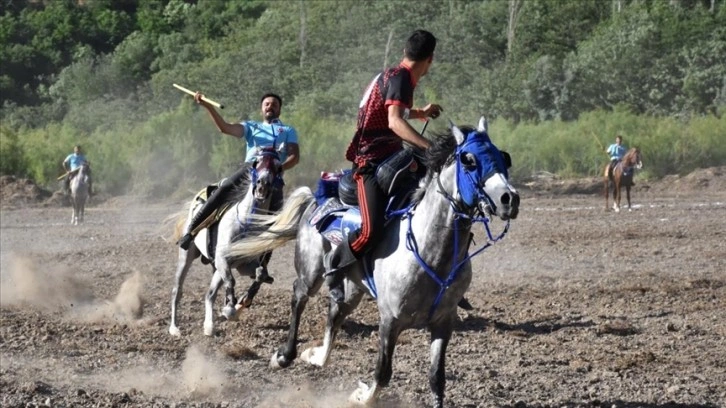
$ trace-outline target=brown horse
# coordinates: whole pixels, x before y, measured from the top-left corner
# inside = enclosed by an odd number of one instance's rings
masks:
[[[643,165],[639,147],[634,147],[629,150],[610,172],[610,162],[605,166],[604,175],[604,179],[605,187],[604,191],[605,195],[605,209],[608,210],[609,184],[611,180],[613,184],[613,208],[615,212],[620,212],[621,192],[621,187],[625,187],[628,207],[629,212],[631,209],[630,188],[634,185],[633,178],[635,169],[641,169]]]

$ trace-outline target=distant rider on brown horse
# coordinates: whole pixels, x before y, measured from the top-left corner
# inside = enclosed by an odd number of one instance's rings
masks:
[[[610,164],[607,172],[606,177],[612,176],[614,167],[620,162],[627,151],[626,147],[622,145],[622,136],[618,135],[617,134],[615,143],[610,145],[605,151],[610,157]]]

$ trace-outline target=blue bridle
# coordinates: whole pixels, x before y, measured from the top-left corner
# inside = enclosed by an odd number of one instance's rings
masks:
[[[460,244],[459,239],[461,223],[482,223],[486,231],[488,241],[472,253],[468,253],[460,260],[454,260],[451,269],[445,279],[441,279],[436,273],[423,259],[420,254],[417,242],[412,229],[412,216],[415,211],[412,205],[389,216],[403,215],[409,219],[406,237],[406,246],[414,255],[422,269],[440,286],[429,313],[429,318],[432,317],[445,292],[457,278],[463,265],[490,246],[504,238],[509,228],[508,220],[502,232],[494,238],[489,227],[490,220],[486,214],[475,215],[479,202],[484,201],[495,211],[494,203],[484,190],[483,182],[497,172],[508,178],[508,171],[502,154],[493,144],[485,131],[471,131],[466,136],[464,142],[457,146],[450,160],[456,160],[456,184],[462,201],[458,201],[444,190],[440,180],[440,175],[436,178],[440,188],[438,192],[448,200],[454,213],[454,244],[453,253],[458,255]],[[371,278],[368,283],[375,297],[375,286]],[[470,246],[468,242],[463,245]]]
[[[454,155],[456,162],[456,181],[459,194],[463,203],[468,208],[476,207],[480,201],[486,202],[492,209],[496,210],[494,203],[483,189],[483,182],[496,173],[501,173],[508,179],[508,171],[502,154],[491,141],[486,131],[472,131],[467,134],[463,143],[457,146]],[[470,159],[474,159],[474,163],[467,163]]]

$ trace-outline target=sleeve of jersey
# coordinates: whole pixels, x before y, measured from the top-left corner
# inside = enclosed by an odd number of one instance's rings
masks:
[[[252,126],[251,126],[249,121],[244,121],[240,123],[243,127],[243,131],[242,138],[246,140],[249,143],[247,144],[251,143],[252,139]]]
[[[413,89],[408,71],[402,69],[388,78],[388,84],[385,97],[385,107],[387,108],[392,105],[398,105],[410,109],[413,98]]]
[[[298,136],[295,129],[292,127],[288,127],[287,135],[286,140],[287,143],[291,143],[298,144]]]

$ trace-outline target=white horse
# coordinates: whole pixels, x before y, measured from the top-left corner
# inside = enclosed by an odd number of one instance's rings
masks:
[[[261,214],[268,211],[272,202],[274,188],[281,188],[281,173],[282,169],[278,154],[273,150],[262,150],[253,165],[245,164],[249,170],[231,193],[230,205],[218,222],[203,229],[196,235],[193,245],[187,250],[179,248],[178,261],[171,301],[171,317],[169,333],[178,337],[181,333],[177,324],[177,308],[182,295],[183,284],[187,273],[194,260],[202,256],[202,263],[211,263],[213,270],[213,274],[210,285],[205,297],[204,335],[213,335],[213,305],[220,286],[224,283],[226,287],[225,305],[222,311],[223,316],[229,319],[236,318],[237,309],[248,306],[257,292],[262,282],[256,279],[249,288],[245,297],[238,304],[234,292],[235,281],[230,269],[235,268],[241,276],[257,277],[256,269],[263,265],[263,257],[269,254],[250,260],[230,263],[221,253],[228,244],[250,232],[248,220],[255,214]],[[199,199],[200,193],[191,202],[186,221],[177,223],[175,241],[181,236],[202,204]]]
[[[486,121],[482,117],[477,128],[458,128],[452,124],[449,133],[438,138],[426,153],[427,172],[414,197],[413,204],[388,221],[382,241],[368,254],[345,270],[345,299],[340,304],[331,299],[323,344],[303,351],[300,358],[316,366],[325,366],[328,361],[338,330],[366,293],[376,298],[380,316],[379,327],[379,350],[373,383],[370,387],[362,383],[349,399],[353,403],[367,405],[375,402],[382,387],[387,386],[392,376],[392,358],[398,337],[403,330],[414,327],[428,327],[431,333],[429,381],[435,407],[443,407],[445,383],[445,351],[453,331],[457,307],[472,279],[471,257],[502,237],[508,228],[508,221],[518,216],[519,196],[508,180],[509,155],[498,150],[490,140],[486,130]],[[335,246],[330,238],[344,236],[349,225],[346,220],[354,218],[357,209],[331,203],[332,197],[319,205],[308,187],[297,189],[296,194],[307,198],[296,206],[291,202],[284,207],[267,232],[231,244],[229,255],[231,259],[241,259],[259,254],[281,245],[296,233],[295,265],[297,270],[292,307],[291,320],[287,342],[272,356],[271,367],[288,367],[297,356],[297,336],[300,319],[309,298],[317,293],[324,282],[323,256]],[[484,224],[490,241],[473,253],[469,253],[471,229],[475,223]],[[493,238],[489,230],[489,217],[495,215],[507,223],[501,235]],[[288,224],[291,219],[302,219],[298,224]]]
[[[89,196],[89,178],[90,178],[88,165],[85,162],[71,173],[74,173],[70,182],[70,194],[73,211],[71,220],[71,224],[76,225],[83,223],[86,203]]]

